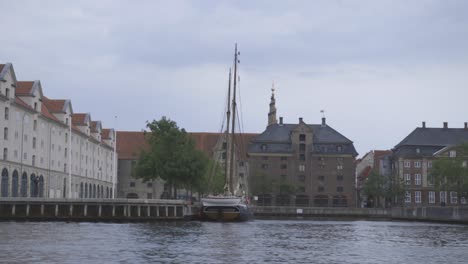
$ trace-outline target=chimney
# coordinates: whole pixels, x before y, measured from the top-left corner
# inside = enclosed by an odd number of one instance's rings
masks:
[[[464,129],[468,129],[468,122],[464,122]]]
[[[282,125],[283,125],[283,117],[279,117],[279,124]]]
[[[422,123],[422,128],[426,128],[426,122],[424,120]]]
[[[299,123],[303,123],[303,118],[301,117],[299,117]]]
[[[322,117],[322,126],[326,126],[326,118],[324,117]]]
[[[443,128],[447,129],[448,127],[448,122],[443,122]]]

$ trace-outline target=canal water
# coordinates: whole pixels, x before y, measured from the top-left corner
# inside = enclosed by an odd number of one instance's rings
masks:
[[[287,221],[257,220],[252,222],[242,223],[161,222],[153,223],[128,223],[124,224],[106,223],[23,222],[0,222],[0,263],[7,263],[425,263],[468,263],[468,226],[409,222],[336,221]]]

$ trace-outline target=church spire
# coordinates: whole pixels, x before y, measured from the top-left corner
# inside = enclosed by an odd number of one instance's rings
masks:
[[[272,125],[273,124],[277,124],[276,111],[275,101],[274,92],[275,90],[274,85],[274,81],[272,84],[272,88],[271,90],[272,92],[268,116],[268,126]]]

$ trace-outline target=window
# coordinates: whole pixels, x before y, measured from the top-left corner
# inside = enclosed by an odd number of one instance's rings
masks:
[[[225,160],[226,158],[226,154],[227,156],[226,152],[222,152],[222,159]]]
[[[299,150],[301,151],[305,151],[306,149],[306,145],[302,143],[299,145]]]
[[[287,157],[282,157],[279,159],[283,161],[287,160]]]
[[[8,129],[6,126],[4,129],[4,140],[8,140]]]
[[[305,154],[300,154],[299,159],[301,161],[305,161]]]
[[[69,142],[68,141],[68,133],[65,133],[65,143]]]
[[[304,172],[305,170],[305,165],[299,165],[299,171]]]
[[[228,143],[224,142],[222,144],[222,149],[225,150],[227,149],[227,144]]]
[[[421,161],[415,161],[414,163],[414,167],[417,168],[421,168]]]
[[[240,163],[239,161],[239,166],[242,167],[244,166],[244,162],[242,160]]]
[[[324,192],[324,187],[322,186],[318,186],[318,192]]]
[[[337,192],[343,192],[343,187],[341,186],[339,186],[336,188]]]
[[[3,160],[7,160],[8,158],[8,150],[9,149],[5,148],[3,150]]]
[[[32,155],[32,165],[34,168],[35,164],[36,156],[34,155]]]
[[[305,182],[305,175],[298,175],[298,181],[301,182]]]
[[[429,200],[428,198],[430,204],[434,204],[435,202],[435,192],[433,191],[429,191],[428,196]]]
[[[242,178],[244,177],[244,173],[239,173],[239,177]]]
[[[457,192],[450,192],[450,198],[451,204],[457,204],[458,202]]]
[[[301,186],[297,188],[297,192],[300,193],[304,193],[305,191],[305,187],[303,186]]]
[[[37,111],[37,102],[34,102],[34,110]]]
[[[4,119],[7,120],[9,120],[9,108],[7,107],[5,107]]]
[[[262,144],[261,146],[261,150],[264,151],[268,150],[267,149],[267,145],[266,144]]]
[[[147,193],[147,199],[153,199],[153,194],[151,193]]]
[[[337,149],[337,152],[342,152],[342,146],[340,145],[338,145],[336,149]]]
[[[421,203],[421,191],[415,191],[415,203]]]
[[[64,150],[64,157],[66,158],[68,154],[66,153],[68,153],[68,149],[66,147]]]
[[[321,176],[318,176],[318,180],[320,181],[324,181],[325,177],[323,175],[319,175]]]
[[[406,160],[404,162],[404,167],[406,168],[410,168],[411,167],[410,164],[411,164],[410,161]]]
[[[268,169],[268,164],[263,164],[261,165],[262,169]]]
[[[441,205],[443,203],[444,205],[447,201],[447,193],[444,191],[440,191],[439,195],[440,197],[440,201]]]
[[[306,139],[306,135],[304,134],[300,134],[299,137],[299,141],[305,141]]]
[[[36,131],[37,129],[37,120],[34,120],[33,123],[33,130]]]
[[[26,160],[27,160],[27,155],[26,151],[23,155],[23,159]]]
[[[6,88],[5,93],[5,94],[8,99],[10,91],[9,88]]]
[[[421,185],[421,174],[415,174],[415,185]]]
[[[68,126],[69,120],[69,119],[67,117],[65,122]]]
[[[337,166],[337,170],[343,170],[343,165],[342,164],[338,164]]]
[[[456,151],[455,150],[451,150],[450,152],[449,150],[449,157],[453,158],[456,157]]]
[[[131,187],[135,187],[135,182],[130,182],[129,186]]]
[[[64,168],[63,169],[66,174],[67,171],[67,165],[68,164],[64,163]]]
[[[432,168],[432,161],[428,161],[427,164],[428,168]]]
[[[343,179],[343,175],[337,175],[337,181],[342,181]]]
[[[405,202],[407,203],[411,203],[411,192],[407,191],[405,193]]]
[[[33,137],[32,144],[32,148],[35,149],[36,149],[36,137]]]
[[[404,174],[405,182],[406,185],[411,185],[411,175],[407,173],[408,174]]]
[[[147,185],[148,188],[152,188],[153,185],[152,182],[148,182]]]

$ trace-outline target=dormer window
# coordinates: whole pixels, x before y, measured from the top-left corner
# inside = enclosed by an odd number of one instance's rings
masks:
[[[306,135],[304,134],[300,134],[299,137],[299,141],[305,141],[306,139]]]
[[[449,153],[449,157],[451,158],[455,158],[456,156],[456,151],[455,150],[451,150]]]

